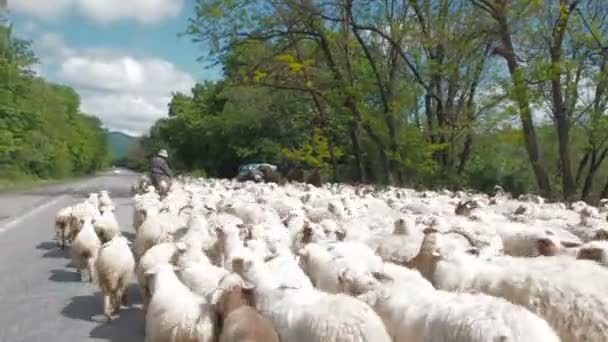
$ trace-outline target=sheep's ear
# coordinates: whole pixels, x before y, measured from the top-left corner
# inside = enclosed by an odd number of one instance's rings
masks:
[[[338,272],[337,278],[338,282],[342,284],[343,283],[347,281],[352,281],[352,277],[350,277],[347,269],[342,269],[342,270]]]
[[[478,248],[474,247],[472,247],[470,248],[465,251],[467,254],[476,255],[478,256],[480,252]]]
[[[185,243],[180,241],[175,243],[175,248],[176,246],[177,250],[181,251],[185,251],[187,248],[186,244]]]
[[[437,250],[433,250],[431,253],[431,254],[433,257],[437,257],[437,258],[441,257],[441,253]]]
[[[264,258],[264,262],[267,262],[277,257],[278,257],[279,254],[278,253],[274,253],[274,254],[269,255]]]
[[[394,280],[391,276],[384,272],[372,272],[372,275],[376,280],[381,281],[392,281]]]
[[[591,260],[600,261],[603,251],[601,248],[593,247],[586,247],[580,249],[577,254],[577,259],[587,259]]]
[[[237,272],[244,270],[245,262],[244,258],[240,257],[236,257],[232,259],[232,268],[235,272],[239,273]]]
[[[423,230],[423,234],[428,235],[426,234],[437,233],[439,232],[436,228],[428,227]]]
[[[241,286],[242,290],[246,292],[253,291],[255,288],[255,284],[254,284],[243,279]]]
[[[221,297],[223,293],[222,289],[218,288],[217,288],[212,291],[212,292],[209,299],[210,304],[216,306],[221,298]]]

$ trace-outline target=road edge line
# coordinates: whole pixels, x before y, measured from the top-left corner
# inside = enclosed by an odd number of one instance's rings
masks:
[[[0,234],[7,232],[14,228],[18,224],[30,217],[48,208],[53,205],[54,205],[67,198],[68,196],[64,194],[57,197],[53,199],[51,199],[47,202],[21,214],[20,215],[5,222],[0,222]]]

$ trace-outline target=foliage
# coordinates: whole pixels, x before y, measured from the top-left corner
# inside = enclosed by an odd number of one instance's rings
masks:
[[[234,176],[240,163],[271,161],[285,171],[294,167],[319,169],[327,180],[364,182],[431,187],[470,187],[489,192],[497,183],[515,194],[540,191],[554,196],[571,191],[566,179],[575,178],[576,190],[582,198],[608,196],[608,172],[601,167],[608,152],[608,46],[606,17],[608,4],[600,0],[559,2],[525,1],[516,2],[461,0],[449,1],[345,0],[311,1],[290,0],[198,0],[185,33],[196,43],[209,44],[210,55],[200,57],[224,65],[224,80],[197,84],[189,94],[174,94],[167,118],[160,119],[141,142],[142,162],[161,147],[169,149],[174,166],[182,170],[204,170],[210,176]],[[604,186],[592,186],[594,180],[601,180]]]
[[[12,28],[0,25],[0,179],[13,180],[32,178],[47,179],[90,174],[106,166],[109,158],[104,132],[98,119],[79,112],[80,99],[77,93],[70,87],[50,83],[39,77],[35,76],[31,69],[38,60],[30,48],[30,42],[13,38],[11,34]]]

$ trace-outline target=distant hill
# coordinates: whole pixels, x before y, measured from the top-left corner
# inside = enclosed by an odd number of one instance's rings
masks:
[[[128,135],[120,132],[109,132],[106,137],[110,151],[112,155],[113,160],[125,158],[128,154],[130,149],[137,140],[137,138]]]

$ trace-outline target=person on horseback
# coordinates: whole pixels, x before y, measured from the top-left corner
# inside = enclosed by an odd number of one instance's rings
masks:
[[[173,172],[169,166],[167,162],[168,154],[165,149],[161,149],[156,156],[153,157],[151,163],[151,178],[152,184],[156,189],[160,190],[159,186],[163,180],[166,186],[168,186],[170,179],[173,178]]]

